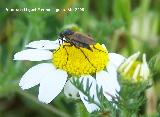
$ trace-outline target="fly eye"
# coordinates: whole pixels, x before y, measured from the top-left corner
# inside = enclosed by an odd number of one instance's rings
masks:
[[[66,35],[72,35],[73,33],[74,32],[68,29],[64,31],[63,34]]]

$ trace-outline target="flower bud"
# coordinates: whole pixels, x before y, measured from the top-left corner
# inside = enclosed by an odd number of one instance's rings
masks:
[[[118,69],[118,71],[122,77],[128,80],[132,80],[134,82],[143,81],[148,79],[149,75],[149,69],[148,65],[146,61],[146,54],[143,54],[142,58],[140,58],[140,52],[138,52],[132,55],[123,62]]]

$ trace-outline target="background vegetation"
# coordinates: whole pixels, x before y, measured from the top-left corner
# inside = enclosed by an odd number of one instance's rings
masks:
[[[91,35],[95,38],[97,42],[105,43],[107,47],[110,52],[115,52],[120,53],[127,57],[137,51],[143,52],[147,54],[147,59],[148,61],[156,54],[160,51],[160,1],[158,0],[57,0],[1,0],[0,3],[0,117],[67,117],[71,116],[72,117],[79,116],[81,115],[75,111],[81,107],[76,106],[79,101],[73,101],[65,97],[62,92],[51,104],[47,105],[38,102],[37,97],[38,90],[37,87],[31,89],[24,92],[19,88],[18,83],[21,77],[33,64],[38,64],[35,62],[29,62],[25,61],[21,62],[17,62],[13,61],[13,55],[24,48],[24,45],[34,40],[46,39],[53,40],[57,39],[59,33],[61,29],[67,25],[74,24],[78,25],[84,33]],[[7,12],[4,8],[49,8],[53,9],[53,12],[35,12],[31,13],[25,12]],[[56,13],[54,9],[58,8],[60,9],[72,7],[70,8],[82,7],[86,8],[84,12],[77,11],[65,12],[61,11]],[[160,112],[160,101],[158,97],[159,102],[157,106],[157,117]],[[154,79],[160,79],[160,75],[158,75],[153,77]],[[160,66],[159,62],[156,66]],[[154,81],[158,83],[158,80]]]

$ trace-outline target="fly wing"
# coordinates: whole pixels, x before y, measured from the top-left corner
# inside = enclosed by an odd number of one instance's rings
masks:
[[[73,37],[72,38],[72,39],[81,43],[87,44],[90,45],[95,45],[96,43],[94,39],[93,38],[86,35],[80,34],[82,33],[75,32]]]

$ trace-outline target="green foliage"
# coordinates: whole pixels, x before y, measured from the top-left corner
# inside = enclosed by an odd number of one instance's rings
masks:
[[[134,83],[129,81],[130,80],[125,80],[122,78],[120,78],[120,80],[121,90],[120,90],[117,102],[116,102],[119,108],[120,114],[123,117],[123,116],[125,117],[129,116],[131,117],[135,115],[143,115],[145,111],[143,107],[145,104],[146,100],[145,93],[146,89],[150,87],[150,85],[148,81]]]
[[[156,80],[158,80],[159,82],[160,78],[160,66],[158,65],[160,62],[160,53],[157,53],[156,55],[151,58],[149,62],[149,66],[151,70],[153,79]]]

